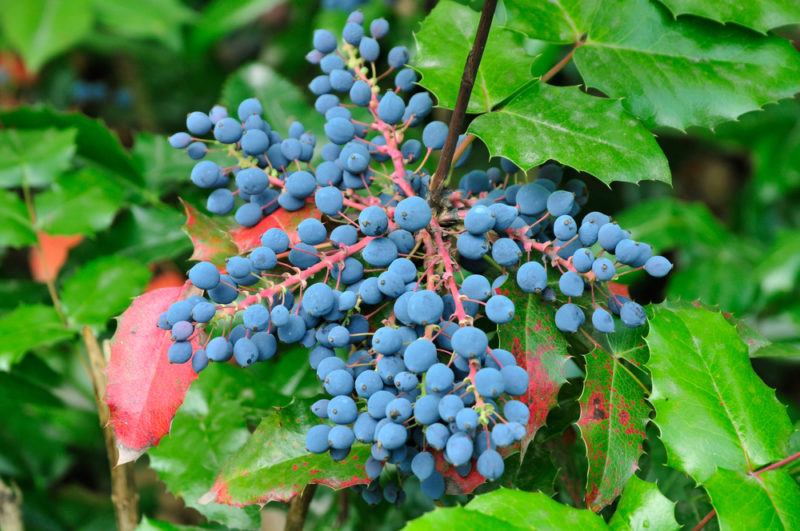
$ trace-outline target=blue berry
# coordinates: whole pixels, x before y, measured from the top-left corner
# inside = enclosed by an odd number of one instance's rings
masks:
[[[671,262],[662,256],[657,255],[650,258],[645,262],[644,267],[645,271],[650,275],[654,277],[663,277],[667,275],[673,266]]]
[[[482,452],[477,461],[477,471],[488,480],[494,480],[498,479],[503,475],[504,469],[504,464],[502,456],[496,451],[491,449],[488,449]]]
[[[572,271],[568,271],[561,276],[559,280],[559,290],[565,295],[569,297],[579,297],[583,294],[584,288],[584,283],[583,279],[579,274]]]
[[[238,142],[242,135],[243,129],[240,123],[236,120],[232,118],[223,118],[214,125],[213,133],[216,140],[225,144],[232,144]]]
[[[401,122],[405,111],[405,104],[402,98],[393,92],[390,91],[385,93],[383,97],[380,100],[377,111],[379,118],[385,122],[393,125]]]
[[[607,281],[613,278],[616,273],[616,269],[612,261],[606,258],[600,258],[595,260],[592,266],[592,271],[598,280],[603,281]]]
[[[597,331],[605,333],[613,333],[615,329],[613,318],[609,312],[602,308],[597,307],[592,314],[592,325]]]
[[[448,126],[444,123],[440,121],[432,121],[424,127],[422,138],[423,144],[429,149],[437,150],[443,148],[448,132]]]
[[[373,205],[361,211],[358,217],[358,221],[361,232],[369,236],[378,236],[384,234],[388,228],[388,218],[383,208]]]
[[[527,293],[537,293],[543,291],[547,286],[547,274],[543,266],[537,262],[527,262],[518,269],[516,276],[516,280],[521,290]]]
[[[492,258],[500,265],[505,267],[516,265],[522,257],[522,252],[518,244],[513,240],[509,238],[499,238],[492,246]]]
[[[646,314],[642,306],[632,301],[629,301],[622,304],[620,311],[620,318],[625,325],[632,328],[643,325],[646,321]]]
[[[187,129],[192,135],[199,136],[203,136],[210,132],[213,126],[211,118],[204,113],[197,111],[187,114],[186,125]]]
[[[430,223],[432,215],[432,211],[426,200],[417,196],[404,199],[397,204],[394,214],[394,219],[398,226],[411,232],[415,232],[425,227]]]
[[[488,300],[486,306],[486,316],[493,322],[499,324],[509,323],[514,318],[515,308],[513,302],[509,298],[502,295],[495,295]]]
[[[322,29],[314,30],[313,39],[313,45],[315,49],[324,54],[332,53],[337,47],[337,39],[330,31]]]
[[[555,323],[558,329],[564,332],[568,332],[572,333],[576,332],[585,319],[583,312],[579,307],[571,303],[566,303],[557,310],[555,317]]]

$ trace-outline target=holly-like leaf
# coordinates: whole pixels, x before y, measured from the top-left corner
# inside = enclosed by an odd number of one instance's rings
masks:
[[[116,213],[122,205],[124,192],[117,182],[98,170],[90,168],[85,168],[78,172],[61,174],[50,188],[35,196],[35,207],[37,219],[37,228],[51,234],[64,234],[68,235],[79,234],[85,235],[100,231],[110,226]]]
[[[181,201],[184,207],[186,218],[183,230],[191,239],[194,249],[190,260],[209,261],[223,267],[227,258],[238,253],[238,249],[228,232],[231,228],[231,223],[227,218],[215,217],[204,214],[185,201]]]
[[[556,87],[535,82],[523,90],[499,110],[480,116],[470,124],[469,130],[485,143],[491,155],[506,157],[522,168],[527,169],[552,159],[579,170],[590,173],[606,184],[616,181],[637,183],[642,180],[653,180],[670,183],[671,179],[665,156],[650,132],[624,110],[619,101],[594,97],[582,92],[576,87]],[[592,120],[585,119],[591,114]]]
[[[200,18],[197,22],[191,37],[192,45],[201,49],[211,45],[220,38],[241,27],[258,20],[260,16],[266,13],[279,4],[279,0],[213,0],[206,5]]]
[[[415,34],[418,51],[412,66],[423,75],[419,83],[435,95],[439,106],[450,109],[454,108],[466,60],[474,41],[480,15],[468,7],[450,0],[446,0],[438,3],[423,22],[420,31]],[[523,45],[524,37],[518,33],[494,25],[490,30],[486,46],[475,80],[467,111],[473,113],[488,112],[496,105],[507,98],[532,78],[531,68],[534,58],[527,54]]]
[[[20,107],[6,111],[0,112],[0,122],[5,128],[26,129],[42,129],[55,128],[65,130],[75,129],[77,133],[75,139],[78,157],[109,170],[111,175],[121,178],[129,184],[138,187],[144,184],[141,175],[132,162],[130,157],[115,134],[100,121],[76,112],[62,113],[46,107]],[[77,10],[77,5],[69,8]]]
[[[99,258],[81,266],[76,272],[64,282],[61,297],[65,312],[73,324],[102,326],[111,318],[120,314],[130,303],[133,298],[142,292],[151,276],[149,269],[136,260],[119,256],[108,256]]]
[[[285,231],[293,243],[298,242],[297,227],[304,219],[312,218],[321,219],[321,214],[314,204],[310,203],[299,210],[290,212],[281,208],[264,218],[256,226],[248,228],[239,226],[229,231],[231,236],[240,253],[247,252],[261,245],[261,237],[269,228],[279,228]]]
[[[182,43],[181,27],[194,18],[195,12],[177,0],[138,0],[134,2],[119,2],[115,0],[94,0],[95,12],[101,25],[113,33],[122,37],[132,39],[151,39],[159,41],[173,50],[180,50]],[[153,11],[157,11],[158,16],[153,16]]]
[[[258,526],[258,509],[254,507],[244,509],[215,503],[199,504],[198,500],[212,487],[216,476],[225,461],[243,447],[250,436],[243,401],[244,397],[262,393],[263,389],[258,384],[271,377],[269,364],[258,364],[245,370],[228,364],[211,364],[189,389],[182,405],[175,415],[168,436],[164,437],[158,446],[149,450],[150,466],[156,471],[171,493],[182,498],[186,505],[199,511],[210,520],[220,522],[232,528],[250,529]],[[190,453],[186,448],[194,448]]]
[[[172,343],[168,333],[157,328],[157,318],[175,301],[184,299],[191,294],[188,282],[183,288],[161,288],[137,297],[120,318],[111,346],[111,356],[108,367],[108,381],[106,398],[111,414],[110,422],[114,430],[119,452],[119,464],[132,461],[167,434],[176,411],[183,401],[190,384],[197,376],[189,364],[174,365],[169,363],[166,351]]]
[[[800,505],[800,487],[786,470],[774,470],[755,475],[721,468],[703,483],[716,510],[720,529],[759,529],[790,530],[800,528],[800,513],[797,509]]]
[[[63,171],[69,167],[76,149],[75,141],[76,133],[75,129],[50,129],[28,130],[7,129],[0,131],[0,186],[5,188],[22,186],[39,187],[50,184]]]
[[[245,66],[233,73],[227,80],[223,88],[222,99],[229,109],[236,109],[239,103],[246,98],[254,97],[259,98],[264,108],[264,116],[271,126],[282,133],[286,133],[291,122],[297,120],[319,137],[324,136],[323,126],[325,122],[307,101],[303,92],[289,81],[282,77],[269,67],[261,63],[254,63]]]
[[[643,451],[642,445],[646,436],[645,429],[650,409],[645,400],[646,390],[640,381],[623,362],[599,347],[586,354],[586,375],[583,392],[580,398],[581,416],[577,423],[586,446],[588,462],[588,470],[586,502],[592,510],[599,510],[614,501],[636,469],[638,460]]]
[[[732,22],[765,33],[771,29],[796,23],[800,23],[800,4],[791,0],[760,0],[752,2],[738,2],[734,0],[716,0],[712,2],[700,0],[660,0],[676,15],[693,15],[708,18],[723,23]]]
[[[762,293],[769,297],[775,297],[789,295],[795,290],[800,273],[800,231],[790,231],[781,234],[761,260],[761,263],[755,274],[760,280]]]
[[[310,454],[305,447],[306,431],[320,422],[310,411],[311,400],[295,400],[285,407],[276,408],[265,416],[246,444],[231,457],[222,469],[213,487],[204,500],[238,506],[256,504],[264,504],[271,501],[288,501],[309,484],[320,484],[336,489],[370,483],[363,465],[369,456],[369,446],[357,444],[342,462],[334,462],[328,454]]]
[[[11,191],[4,190],[0,190],[0,247],[21,247],[37,243],[36,234],[32,227],[28,211],[23,201],[18,194]]]
[[[21,305],[14,310],[0,317],[0,370],[7,371],[29,351],[35,348],[51,345],[67,339],[73,336],[73,332],[66,328],[55,309],[51,306],[39,304]]]
[[[613,516],[609,522],[609,527],[616,531],[633,531],[647,529],[662,531],[675,530],[681,528],[675,518],[675,503],[662,494],[655,483],[642,480],[634,474],[627,482]]]
[[[516,309],[514,319],[509,323],[498,328],[499,346],[513,353],[519,367],[526,368],[529,378],[529,385],[527,393],[517,398],[528,406],[530,414],[526,434],[521,443],[521,451],[523,459],[526,450],[539,428],[545,424],[549,411],[556,406],[559,389],[566,380],[564,373],[565,364],[568,358],[566,341],[563,335],[555,329],[553,309],[542,301],[540,296],[523,293],[514,283],[508,283],[500,290],[513,301]]]
[[[161,192],[171,184],[184,182],[188,182],[192,167],[197,163],[189,158],[184,150],[180,150],[170,147],[166,137],[145,132],[136,135],[136,139],[132,151],[133,162],[143,176],[148,188],[156,192]]]
[[[763,37],[733,26],[724,27],[698,20],[675,20],[665,7],[649,0],[609,0],[596,14],[586,43],[575,51],[574,60],[587,85],[601,91],[612,98],[623,98],[622,104],[649,127],[662,126],[683,130],[690,126],[712,127],[780,99],[790,97],[800,90],[800,56],[788,41],[775,37]]]
[[[704,482],[719,468],[742,471],[752,471],[763,465],[786,456],[788,440],[793,430],[784,406],[777,401],[773,392],[758,377],[751,367],[747,347],[740,339],[735,329],[722,314],[686,303],[665,303],[651,307],[647,340],[650,351],[649,367],[652,375],[652,392],[650,400],[656,411],[655,421],[667,451],[670,465],[689,474],[697,481]]]
[[[600,0],[551,0],[544,2],[533,0],[504,0],[507,13],[506,26],[522,32],[532,38],[555,43],[576,43],[589,30],[595,13],[601,5]]]
[[[543,494],[502,488],[476,497],[464,507],[454,508],[436,509],[409,523],[404,529],[418,531],[449,529],[470,530],[493,529],[522,529],[551,530],[578,529],[587,531],[609,529],[602,518],[588,510],[574,508],[558,502]]]
[[[0,15],[4,38],[19,51],[25,60],[27,68],[36,72],[51,58],[65,51],[83,38],[91,28],[93,11],[90,0],[27,0],[23,2],[4,2]]]
[[[96,247],[104,252],[136,259],[144,263],[151,263],[178,257],[184,254],[188,255],[192,247],[191,241],[181,229],[181,225],[184,221],[184,215],[174,208],[165,206],[151,207],[144,207],[136,205],[122,213],[115,222],[110,231],[105,231],[97,236]]]

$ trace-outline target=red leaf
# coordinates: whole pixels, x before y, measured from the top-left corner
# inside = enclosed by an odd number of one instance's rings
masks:
[[[477,471],[476,460],[472,460],[470,472],[465,476],[461,476],[453,466],[446,462],[441,451],[434,452],[436,470],[444,476],[446,483],[446,492],[449,494],[470,494],[479,486],[485,483],[486,479]]]
[[[528,445],[545,422],[549,411],[556,406],[559,389],[566,380],[564,376],[564,365],[568,359],[566,339],[555,329],[553,309],[541,300],[539,295],[522,293],[518,288],[514,287],[509,290],[508,296],[514,301],[516,309],[515,316],[512,322],[498,328],[501,348],[511,351],[520,367],[525,368],[529,377],[529,385],[527,393],[517,398],[528,406],[530,415],[526,434],[521,443],[521,452],[523,458]]]
[[[157,289],[173,287],[182,287],[186,281],[185,276],[181,274],[173,264],[169,264],[159,270],[149,282],[145,290],[146,292],[153,291]]]
[[[106,398],[111,414],[111,422],[117,441],[119,452],[119,464],[134,460],[151,446],[156,445],[163,436],[167,434],[176,411],[183,401],[190,384],[197,376],[189,363],[178,365],[170,364],[166,353],[171,342],[168,332],[158,329],[156,325],[158,316],[174,302],[192,294],[188,281],[184,286],[154,290],[136,298],[131,305],[119,319],[116,333],[112,341]]]
[[[38,232],[37,235],[41,249],[41,254],[37,247],[31,247],[29,254],[29,264],[32,276],[37,282],[45,283],[57,278],[60,270],[66,261],[70,250],[77,245],[83,240],[83,236],[79,235],[49,235],[43,232]]]
[[[293,243],[297,241],[296,229],[300,222],[308,218],[320,219],[321,215],[313,204],[308,204],[298,211],[290,212],[283,209],[279,209],[265,218],[255,226],[250,228],[244,227],[239,227],[232,230],[231,233],[234,242],[242,254],[260,245],[260,240],[262,235],[271,228],[279,228],[285,230]]]

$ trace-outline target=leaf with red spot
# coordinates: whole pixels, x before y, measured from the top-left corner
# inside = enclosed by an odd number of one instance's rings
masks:
[[[583,392],[579,400],[581,411],[578,425],[586,447],[588,466],[586,497],[587,506],[597,511],[614,501],[637,468],[637,462],[643,451],[642,444],[645,438],[645,429],[651,409],[646,401],[646,389],[636,375],[619,359],[601,348],[597,348],[586,355],[586,375]]]
[[[158,316],[174,302],[191,296],[190,284],[186,283],[183,287],[164,288],[148,292],[136,298],[119,319],[116,333],[111,343],[111,356],[108,368],[108,380],[106,398],[111,414],[110,422],[114,430],[119,451],[119,464],[134,460],[151,446],[156,445],[163,436],[167,434],[176,411],[183,401],[189,385],[197,377],[190,364],[174,365],[169,363],[167,353],[171,340],[168,333],[156,327]]]
[[[226,258],[239,253],[238,248],[229,235],[231,224],[227,217],[211,217],[199,211],[185,201],[181,201],[186,214],[186,221],[183,227],[184,231],[191,239],[194,249],[190,260],[209,261],[219,266],[224,266]]]
[[[308,218],[320,219],[321,213],[317,210],[313,204],[308,204],[300,210],[291,212],[281,208],[263,219],[255,227],[237,227],[231,231],[234,243],[242,253],[246,252],[260,245],[261,245],[261,236],[268,230],[272,228],[279,228],[287,232],[292,242],[298,241],[296,230],[299,223]]]
[[[472,460],[470,471],[465,477],[459,474],[455,467],[446,462],[441,451],[434,452],[436,469],[445,479],[447,493],[456,495],[472,493],[475,489],[487,481],[477,470],[476,461]]]
[[[564,374],[565,364],[569,357],[567,353],[567,342],[561,333],[556,329],[554,321],[554,312],[551,306],[543,302],[538,294],[527,294],[518,289],[515,283],[508,283],[507,296],[514,302],[516,310],[514,319],[509,323],[497,328],[501,347],[513,353],[518,365],[526,370],[529,376],[528,392],[517,398],[528,406],[530,414],[526,434],[521,443],[522,457],[539,428],[545,424],[549,411],[556,406],[559,389],[566,380]]]
[[[321,422],[309,412],[313,400],[295,400],[286,407],[276,408],[264,417],[248,441],[222,468],[210,492],[202,500],[238,506],[267,503],[271,501],[287,502],[309,484],[321,484],[336,490],[370,482],[363,466],[371,453],[368,445],[355,444],[347,458],[340,462],[334,462],[328,454],[313,454],[306,450],[305,442],[307,429]]]

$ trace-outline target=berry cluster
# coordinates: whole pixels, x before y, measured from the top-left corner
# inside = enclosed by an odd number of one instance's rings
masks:
[[[627,327],[644,324],[644,310],[634,302],[612,294],[605,283],[639,268],[655,276],[664,276],[672,265],[602,214],[594,211],[575,221],[588,196],[582,181],[570,180],[561,185],[563,169],[553,164],[540,168],[536,182],[513,184],[521,172],[505,159],[499,167],[465,172],[455,189],[446,191],[444,207],[433,210],[427,199],[430,177],[423,168],[430,155],[444,146],[448,126],[436,120],[423,126],[421,141],[404,137],[432,111],[429,93],[416,91],[414,72],[405,66],[409,53],[402,47],[389,49],[387,70],[379,76],[380,40],[389,30],[385,19],[371,21],[368,37],[360,12],[349,16],[341,44],[329,31],[317,30],[308,59],[324,72],[310,83],[316,109],[326,117],[325,132],[330,142],[321,148],[322,163],[313,164],[316,139],[298,124],[291,125],[289,138],[281,139],[263,118],[261,104],[252,98],[241,103],[236,121],[218,106],[209,114],[193,112],[187,121],[189,132],[173,135],[169,142],[196,157],[207,145],[194,136],[214,130],[215,144],[225,144],[238,163],[228,169],[202,160],[191,173],[194,184],[213,189],[207,206],[212,213],[231,213],[236,196],[243,201],[234,218],[250,227],[277,208],[296,210],[313,201],[322,217],[304,219],[294,235],[273,227],[262,234],[261,245],[244,256],[229,257],[223,274],[210,262],[199,262],[188,271],[191,283],[205,294],[174,303],[159,319],[158,326],[171,332],[170,362],[190,362],[198,373],[211,361],[225,362],[233,358],[242,367],[274,357],[281,344],[299,343],[309,350],[309,360],[329,398],[318,399],[311,411],[325,422],[308,430],[307,450],[343,460],[356,442],[373,445],[365,468],[373,483],[361,491],[367,502],[403,499],[402,488],[392,481],[381,487],[379,479],[387,463],[395,466],[399,477],[417,476],[426,494],[435,500],[444,494],[445,484],[439,461],[443,459],[463,475],[474,469],[489,481],[499,478],[505,471],[501,451],[524,438],[528,422],[528,374],[511,353],[492,345],[491,331],[515,318],[515,306],[507,291],[516,290],[559,302],[555,325],[564,332],[577,332],[585,320],[583,307],[591,309],[594,329],[613,333],[616,313]],[[469,157],[469,141],[461,139],[456,167]],[[393,90],[381,91],[379,81],[395,73]],[[549,286],[548,272],[558,274],[557,290]],[[229,190],[229,174],[234,176],[236,191]],[[342,94],[349,94],[350,105],[339,101]]]

